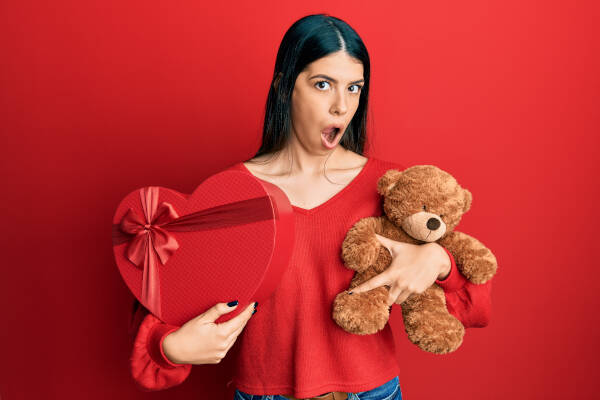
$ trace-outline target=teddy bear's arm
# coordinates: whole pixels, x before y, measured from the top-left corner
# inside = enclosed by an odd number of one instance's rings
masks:
[[[381,251],[390,252],[375,238],[375,233],[380,234],[384,231],[384,222],[386,218],[382,216],[380,217],[367,217],[360,220],[348,231],[342,245],[342,258],[346,267],[359,272],[363,271],[374,264],[378,257]]]
[[[482,284],[490,280],[497,270],[497,262],[496,258],[492,252],[478,240],[473,237],[461,232],[453,231],[438,241],[439,244],[444,247],[453,255],[457,267],[460,271],[467,279],[476,284]]]

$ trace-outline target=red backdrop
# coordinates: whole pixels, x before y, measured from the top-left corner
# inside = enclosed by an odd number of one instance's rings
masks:
[[[442,1],[373,3],[304,1],[303,5],[215,2],[22,1],[0,4],[0,106],[2,141],[2,273],[0,295],[2,308],[0,388],[2,399],[33,398],[216,398],[231,399],[233,390],[224,386],[230,377],[231,358],[218,365],[195,366],[190,379],[174,389],[150,394],[138,391],[129,374],[127,361],[132,345],[126,329],[132,297],[119,276],[111,252],[110,225],[115,206],[127,192],[144,185],[163,185],[188,193],[207,176],[253,155],[259,145],[265,101],[279,41],[293,21],[309,13],[325,12],[346,19],[364,39],[372,59],[371,155],[409,165],[431,163],[449,171],[474,194],[473,206],[459,227],[482,240],[499,258],[499,272],[494,279],[492,323],[486,328],[469,330],[460,351],[444,356],[425,354],[407,341],[398,311],[392,318],[402,371],[399,378],[405,399],[521,399],[596,398],[599,326],[598,313],[597,247],[592,235],[600,221],[595,210],[598,195],[600,104],[599,12],[593,1]]]

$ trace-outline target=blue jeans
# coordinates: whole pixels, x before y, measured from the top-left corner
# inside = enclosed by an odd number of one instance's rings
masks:
[[[396,376],[391,380],[373,389],[367,391],[354,393],[348,393],[348,400],[402,400],[402,396],[398,377]],[[285,397],[278,395],[251,395],[238,390],[237,389],[234,395],[234,400],[285,400]]]

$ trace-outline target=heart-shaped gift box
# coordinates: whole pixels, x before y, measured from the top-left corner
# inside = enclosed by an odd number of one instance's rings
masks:
[[[189,196],[170,189],[155,186],[142,188],[128,194],[118,206],[113,219],[112,237],[115,260],[124,281],[140,303],[164,322],[179,326],[220,302],[239,301],[239,306],[232,312],[223,315],[215,322],[225,322],[240,313],[250,302],[266,300],[277,286],[288,264],[294,241],[294,220],[292,207],[285,193],[275,185],[257,178],[247,172],[227,170],[208,177]]]

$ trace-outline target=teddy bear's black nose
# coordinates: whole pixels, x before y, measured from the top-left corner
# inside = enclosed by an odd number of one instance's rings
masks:
[[[434,218],[430,218],[427,222],[426,227],[431,230],[435,230],[439,228],[440,226],[440,222],[438,219]]]

